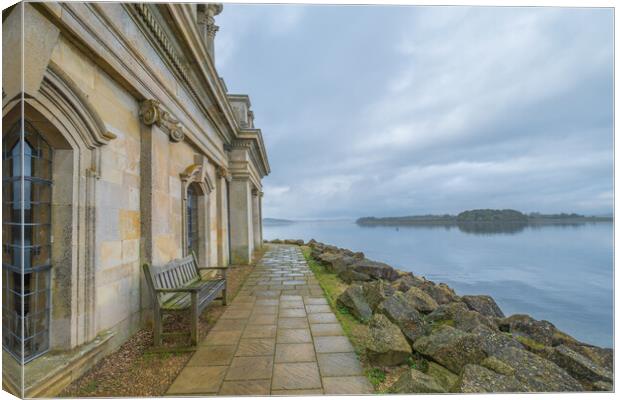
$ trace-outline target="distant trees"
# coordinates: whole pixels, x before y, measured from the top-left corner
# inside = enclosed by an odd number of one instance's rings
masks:
[[[528,223],[528,217],[524,214],[518,211],[510,209],[499,210],[487,209],[479,209],[477,210],[470,210],[462,212],[457,215],[457,223],[476,222],[499,222],[522,223]]]
[[[466,229],[477,229],[478,224],[487,230],[483,225],[490,225],[505,224],[503,225],[548,224],[577,223],[604,221],[612,221],[613,217],[587,217],[579,214],[573,213],[543,214],[538,212],[534,212],[527,214],[511,209],[496,210],[494,209],[477,209],[464,211],[455,216],[447,214],[439,215],[425,215],[394,217],[367,217],[359,218],[356,222],[361,225],[385,225],[389,226],[410,225],[450,225],[457,224],[460,226],[470,225]]]

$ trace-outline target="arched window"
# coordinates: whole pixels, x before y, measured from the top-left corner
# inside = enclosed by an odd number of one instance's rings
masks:
[[[52,149],[39,133],[26,121],[22,137],[20,120],[3,139],[3,332],[3,348],[21,361],[27,361],[49,350],[50,301],[51,237],[52,165]]]
[[[201,156],[195,155],[195,163],[186,168],[180,175],[181,182],[183,215],[182,216],[182,242],[183,256],[187,256],[193,252],[196,256],[198,261],[201,265],[208,265],[209,259],[209,250],[207,246],[209,242],[209,235],[208,198],[213,186],[206,172],[206,160]]]
[[[199,225],[199,201],[200,189],[196,183],[191,183],[188,187],[187,191],[186,214],[186,254],[190,254],[193,252],[198,258],[199,252],[199,232],[200,234]]]

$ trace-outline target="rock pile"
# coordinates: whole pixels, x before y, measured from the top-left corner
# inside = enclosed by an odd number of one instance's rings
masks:
[[[346,307],[355,318],[369,325],[370,339],[366,349],[368,358],[375,366],[391,366],[403,364],[411,357],[423,357],[426,361],[421,369],[408,369],[396,380],[390,390],[395,393],[461,392],[465,393],[502,392],[613,391],[613,351],[580,342],[558,329],[548,321],[539,321],[527,315],[506,316],[490,295],[458,296],[448,285],[433,282],[408,272],[402,272],[384,263],[366,259],[363,253],[340,248],[311,240],[306,245],[310,247],[312,257],[349,285],[337,301],[340,306]],[[280,243],[300,244],[300,240],[285,240]]]

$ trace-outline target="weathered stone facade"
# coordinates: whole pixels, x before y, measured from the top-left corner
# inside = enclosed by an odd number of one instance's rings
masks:
[[[50,216],[49,296],[48,346],[25,363],[25,382],[21,382],[21,364],[4,349],[3,381],[5,388],[25,396],[54,395],[101,356],[119,346],[137,327],[150,322],[149,301],[140,267],[142,263],[161,264],[194,251],[203,265],[224,265],[251,262],[253,251],[262,245],[262,179],[270,170],[260,129],[255,128],[248,95],[230,95],[215,68],[213,41],[218,28],[213,18],[223,10],[220,4],[74,3],[44,3],[20,3],[3,13],[3,137],[16,126],[31,130],[52,148]],[[3,223],[3,245],[9,240]]]

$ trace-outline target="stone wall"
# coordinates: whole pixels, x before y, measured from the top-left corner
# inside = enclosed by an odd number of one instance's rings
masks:
[[[186,255],[186,189],[193,182],[200,188],[198,258],[201,265],[224,265],[250,262],[254,248],[261,245],[260,205],[261,178],[270,172],[260,130],[253,127],[253,116],[247,95],[232,95],[248,102],[243,115],[234,112],[222,80],[215,70],[213,59],[199,33],[196,4],[46,3],[24,3],[4,15],[3,48],[20,48],[22,38],[26,49],[23,66],[17,54],[3,56],[3,131],[21,118],[23,92],[25,116],[55,149],[53,179],[52,218],[51,351],[71,350],[92,344],[105,332],[105,350],[96,350],[97,358],[114,349],[141,325],[150,321],[151,298],[146,289],[141,264],[146,263],[160,265]],[[30,364],[30,369],[55,362],[44,355]],[[37,381],[28,384],[36,394]],[[21,38],[23,16],[25,37]]]

